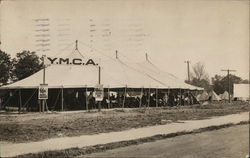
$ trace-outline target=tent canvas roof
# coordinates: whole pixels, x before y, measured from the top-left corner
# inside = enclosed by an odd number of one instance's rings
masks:
[[[178,78],[172,74],[165,72],[161,70],[152,63],[150,61],[146,61],[144,62],[138,63],[136,64],[138,65],[134,66],[142,72],[150,76],[152,76],[158,80],[165,83],[168,83],[168,87],[171,88],[176,88],[176,87],[184,89],[197,90],[202,90],[204,89],[199,87],[193,86],[184,82],[185,81]]]
[[[111,60],[102,60],[100,64],[101,66],[101,84],[103,84],[104,88],[121,88],[125,87],[132,88],[148,88],[171,89],[189,89],[193,90],[196,89],[201,90],[202,88],[197,87],[187,84],[183,81],[172,75],[165,72],[161,71],[151,63],[147,61],[139,64],[126,63],[118,59]],[[51,88],[74,88],[89,87],[93,88],[98,82],[98,66],[89,66],[67,65],[51,65],[46,68],[45,82]],[[0,87],[0,89],[9,89],[38,88],[42,82],[43,78],[43,70],[40,71],[24,79],[11,84],[6,86]]]
[[[220,95],[221,99],[224,100],[228,100],[229,96],[229,94],[226,90],[224,93]]]
[[[208,100],[209,96],[207,92],[206,91],[202,91],[204,92],[198,96],[197,97],[198,102],[199,101],[203,101]]]
[[[216,101],[218,101],[222,99],[213,91],[212,90],[209,94],[209,95],[211,98],[211,100]]]

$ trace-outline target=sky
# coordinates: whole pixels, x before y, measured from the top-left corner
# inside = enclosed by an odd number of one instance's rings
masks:
[[[36,0],[2,0],[0,7],[0,29],[1,49],[14,57],[16,53],[26,50],[36,51],[40,55],[45,54],[48,56],[59,56],[64,53],[71,53],[74,48],[74,41],[79,40],[78,48],[83,55],[94,56],[100,54],[114,58],[116,49],[120,59],[132,62],[138,62],[145,61],[145,53],[147,53],[150,61],[163,70],[171,73],[182,79],[187,79],[187,65],[183,62],[187,60],[191,61],[191,68],[198,62],[203,63],[210,78],[216,74],[223,75],[227,74],[220,69],[233,69],[237,71],[232,73],[245,79],[249,79],[249,1],[245,0],[132,0],[123,1],[119,0],[48,0],[42,1]]]

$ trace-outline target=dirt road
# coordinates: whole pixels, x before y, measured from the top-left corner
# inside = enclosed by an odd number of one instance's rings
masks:
[[[145,143],[140,145],[135,145],[116,149],[107,151],[102,153],[98,153],[87,155],[82,156],[82,158],[92,157],[96,157],[107,158],[105,157],[114,158],[125,158],[127,157],[132,158],[137,157],[172,158],[232,158],[245,158],[248,152],[249,138],[249,125],[239,125],[237,126],[231,127],[214,131],[206,132],[197,134],[187,135],[171,138],[149,143]]]

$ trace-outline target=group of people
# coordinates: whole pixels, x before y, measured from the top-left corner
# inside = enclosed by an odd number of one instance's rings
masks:
[[[195,99],[192,94],[186,93],[181,94],[179,93],[160,93],[156,95],[156,93],[152,93],[150,94],[145,92],[140,96],[130,96],[117,93],[115,96],[112,92],[110,96],[108,96],[108,94],[104,95],[103,99],[101,102],[102,108],[114,108],[123,107],[127,108],[132,107],[140,107],[140,106],[144,107],[169,106],[174,106],[191,105],[196,103]],[[94,95],[91,91],[87,97],[87,102],[89,109],[96,109],[97,107],[97,103]]]

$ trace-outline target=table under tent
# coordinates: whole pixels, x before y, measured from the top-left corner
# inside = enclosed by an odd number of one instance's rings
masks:
[[[204,89],[187,84],[173,75],[159,70],[157,67],[147,60],[141,63],[126,63],[118,59],[104,61],[98,66],[59,65],[50,65],[45,68],[45,83],[48,84],[48,99],[46,103],[48,110],[80,110],[93,109],[97,108],[93,93],[97,84],[98,84],[99,74],[98,68],[101,67],[100,82],[103,86],[104,90],[104,98],[102,102],[102,108],[114,108],[119,107],[123,108],[128,107],[168,106],[179,105],[196,104],[198,103],[194,95],[195,92]],[[40,84],[43,83],[44,72],[41,70],[36,73],[24,79],[8,85],[0,87],[1,97],[2,103],[0,108],[9,109],[14,109],[32,111],[39,111],[38,89]]]

